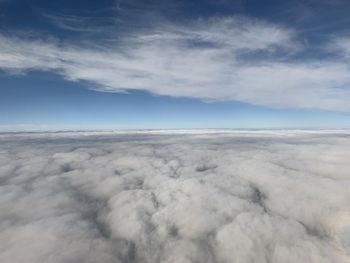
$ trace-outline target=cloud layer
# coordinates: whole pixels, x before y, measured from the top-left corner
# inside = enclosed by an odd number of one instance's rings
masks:
[[[175,133],[170,131],[147,133],[60,133],[38,134],[0,134],[0,261],[16,263],[59,262],[276,262],[348,262],[350,254],[350,192],[348,150],[350,146],[349,133],[337,132],[262,131],[248,132],[210,132],[199,131],[188,133],[181,131]]]
[[[109,31],[108,42],[102,39],[99,43],[81,44],[38,38],[19,37],[6,35],[0,35],[0,69],[14,73],[21,73],[30,70],[41,70],[55,72],[72,81],[88,81],[93,89],[114,92],[139,89],[162,95],[191,97],[206,100],[234,100],[272,107],[318,109],[345,111],[350,111],[349,101],[350,97],[349,85],[350,81],[350,73],[348,61],[338,56],[343,56],[343,51],[349,52],[346,37],[331,41],[330,52],[336,54],[327,59],[299,59],[306,53],[313,53],[314,51],[306,48],[296,30],[279,25],[245,17],[228,17],[189,21],[186,25],[172,24],[157,25],[148,30],[134,31],[116,36]]]

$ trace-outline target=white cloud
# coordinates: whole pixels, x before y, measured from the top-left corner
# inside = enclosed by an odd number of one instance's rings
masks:
[[[43,70],[55,72],[72,81],[87,81],[93,83],[94,89],[108,91],[117,91],[139,89],[162,95],[192,97],[207,100],[235,100],[273,107],[306,108],[346,111],[350,110],[349,102],[350,94],[348,87],[350,82],[349,65],[342,60],[315,60],[293,61],[291,57],[304,49],[297,39],[297,35],[293,30],[266,22],[240,17],[233,18],[201,20],[187,25],[164,25],[149,31],[122,35],[113,44],[92,46],[78,46],[71,43],[61,43],[56,41],[19,39],[15,37],[0,36],[0,68],[7,71],[18,73],[30,70]]]
[[[333,41],[331,46],[329,48],[330,50],[334,50],[339,51],[344,55],[347,57],[349,57],[350,55],[350,38],[344,37],[341,37],[337,38]]]
[[[350,146],[349,132],[343,131],[241,131],[208,133],[204,131],[190,132],[153,131],[133,133],[95,133],[1,134],[0,142],[0,262],[102,262],[297,262],[349,262],[350,252],[349,242],[350,212],[349,173],[348,150]]]

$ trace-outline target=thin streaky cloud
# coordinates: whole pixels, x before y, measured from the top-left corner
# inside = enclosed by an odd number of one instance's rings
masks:
[[[116,38],[114,44],[96,44],[92,47],[65,42],[43,39],[31,40],[5,35],[0,36],[0,68],[6,71],[18,73],[33,70],[39,70],[55,72],[72,81],[87,81],[95,85],[94,90],[118,92],[128,90],[145,90],[156,94],[179,97],[189,97],[207,100],[235,100],[258,105],[281,108],[293,108],[350,111],[350,91],[346,88],[350,82],[349,66],[346,60],[336,58],[325,60],[320,59],[303,61],[293,60],[293,56],[305,50],[295,30],[279,25],[245,17],[239,16],[225,18],[203,19],[184,25],[171,25],[159,26],[148,31],[130,33]],[[253,54],[264,54],[261,59]]]

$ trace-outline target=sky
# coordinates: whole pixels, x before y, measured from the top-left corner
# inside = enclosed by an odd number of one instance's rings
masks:
[[[265,128],[350,128],[350,17],[350,2],[345,0],[263,1],[243,0],[165,1],[116,0],[86,1],[0,0],[0,131],[44,130],[194,128]]]

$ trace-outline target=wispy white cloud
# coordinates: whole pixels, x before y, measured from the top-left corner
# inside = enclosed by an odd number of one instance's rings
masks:
[[[0,68],[12,72],[24,72],[30,70],[43,70],[55,72],[72,81],[87,81],[93,83],[96,90],[111,91],[119,91],[139,89],[162,95],[192,97],[207,100],[236,100],[249,103],[273,107],[306,108],[346,111],[350,111],[350,91],[347,87],[350,83],[350,71],[347,63],[343,60],[292,60],[293,55],[304,50],[298,39],[297,33],[290,29],[274,24],[242,17],[201,20],[184,25],[164,25],[145,32],[125,34],[115,40],[114,44],[89,46],[79,46],[75,44],[50,40],[25,39],[1,35],[0,40]]]
[[[61,29],[71,31],[82,33],[91,33],[106,32],[107,29],[110,29],[113,24],[114,20],[110,18],[91,16],[81,16],[62,14],[55,14],[47,13],[43,12],[42,16],[52,23],[52,24]]]
[[[348,57],[350,56],[350,37],[338,37],[340,38],[336,38],[329,47],[329,49],[334,50],[340,52],[341,52],[342,55]]]

